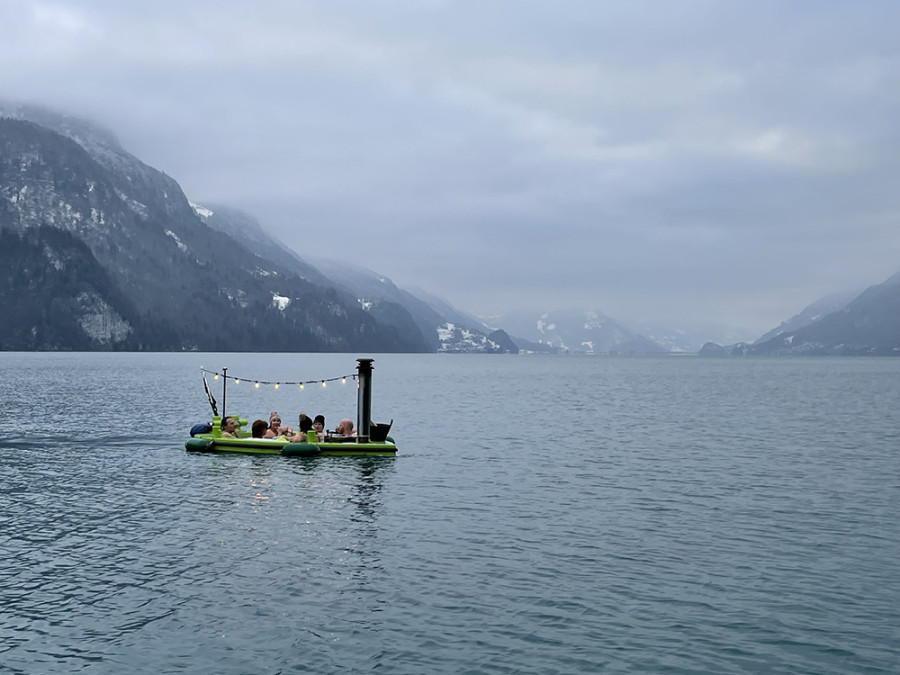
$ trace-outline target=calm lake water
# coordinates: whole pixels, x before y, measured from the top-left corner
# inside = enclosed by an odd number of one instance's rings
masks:
[[[900,659],[900,359],[748,359],[407,355],[374,355],[373,417],[394,423],[397,458],[291,458],[187,454],[183,446],[189,427],[210,417],[200,367],[249,379],[227,389],[227,410],[252,420],[276,409],[293,422],[300,411],[325,414],[330,429],[344,416],[355,418],[354,384],[253,386],[252,381],[309,381],[355,373],[356,355],[184,354],[0,354],[0,471],[0,672],[9,673],[597,673],[897,673]],[[209,381],[221,406],[221,382]]]

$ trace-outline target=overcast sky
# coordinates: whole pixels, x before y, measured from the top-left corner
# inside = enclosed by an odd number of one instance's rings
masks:
[[[402,287],[420,286],[471,312],[487,316],[517,309],[592,308],[629,322],[658,317],[677,323],[723,323],[742,328],[751,340],[825,294],[878,284],[900,267],[900,1],[807,1],[473,0],[239,1],[154,0],[150,2],[1,0],[0,13],[0,98],[39,103],[95,120],[113,131],[127,151],[178,180],[192,202],[224,202],[255,215],[268,230],[306,258],[344,257],[386,274]]]

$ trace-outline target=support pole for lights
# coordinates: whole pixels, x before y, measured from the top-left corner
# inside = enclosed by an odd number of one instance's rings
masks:
[[[226,415],[225,416],[226,406],[227,379],[227,368],[223,366],[223,383],[222,406],[222,412],[221,419],[224,420]]]
[[[358,395],[357,418],[357,433],[358,437],[361,442],[368,442],[370,433],[371,411],[371,393],[372,365],[373,359],[369,358],[357,358],[358,366]]]

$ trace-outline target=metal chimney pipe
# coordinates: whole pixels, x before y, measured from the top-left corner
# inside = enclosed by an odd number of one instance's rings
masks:
[[[358,395],[357,418],[357,430],[358,438],[363,442],[368,442],[370,433],[371,409],[372,363],[374,359],[368,358],[357,358],[358,366]]]

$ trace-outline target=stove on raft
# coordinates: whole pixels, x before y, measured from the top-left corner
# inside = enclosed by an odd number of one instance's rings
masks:
[[[379,424],[371,421],[371,401],[372,359],[359,358],[356,377],[358,384],[357,427],[358,435],[354,437],[327,435],[324,442],[317,442],[315,432],[310,432],[307,442],[293,442],[283,437],[271,439],[253,438],[247,431],[240,431],[248,422],[235,415],[230,415],[239,425],[239,437],[222,437],[221,422],[224,417],[227,388],[227,368],[223,370],[223,415],[219,415],[216,402],[209,389],[204,374],[204,386],[213,410],[212,423],[195,426],[191,431],[191,437],[185,444],[185,450],[192,452],[230,452],[256,454],[277,454],[291,456],[395,456],[397,449],[395,442],[388,434],[393,423]]]

